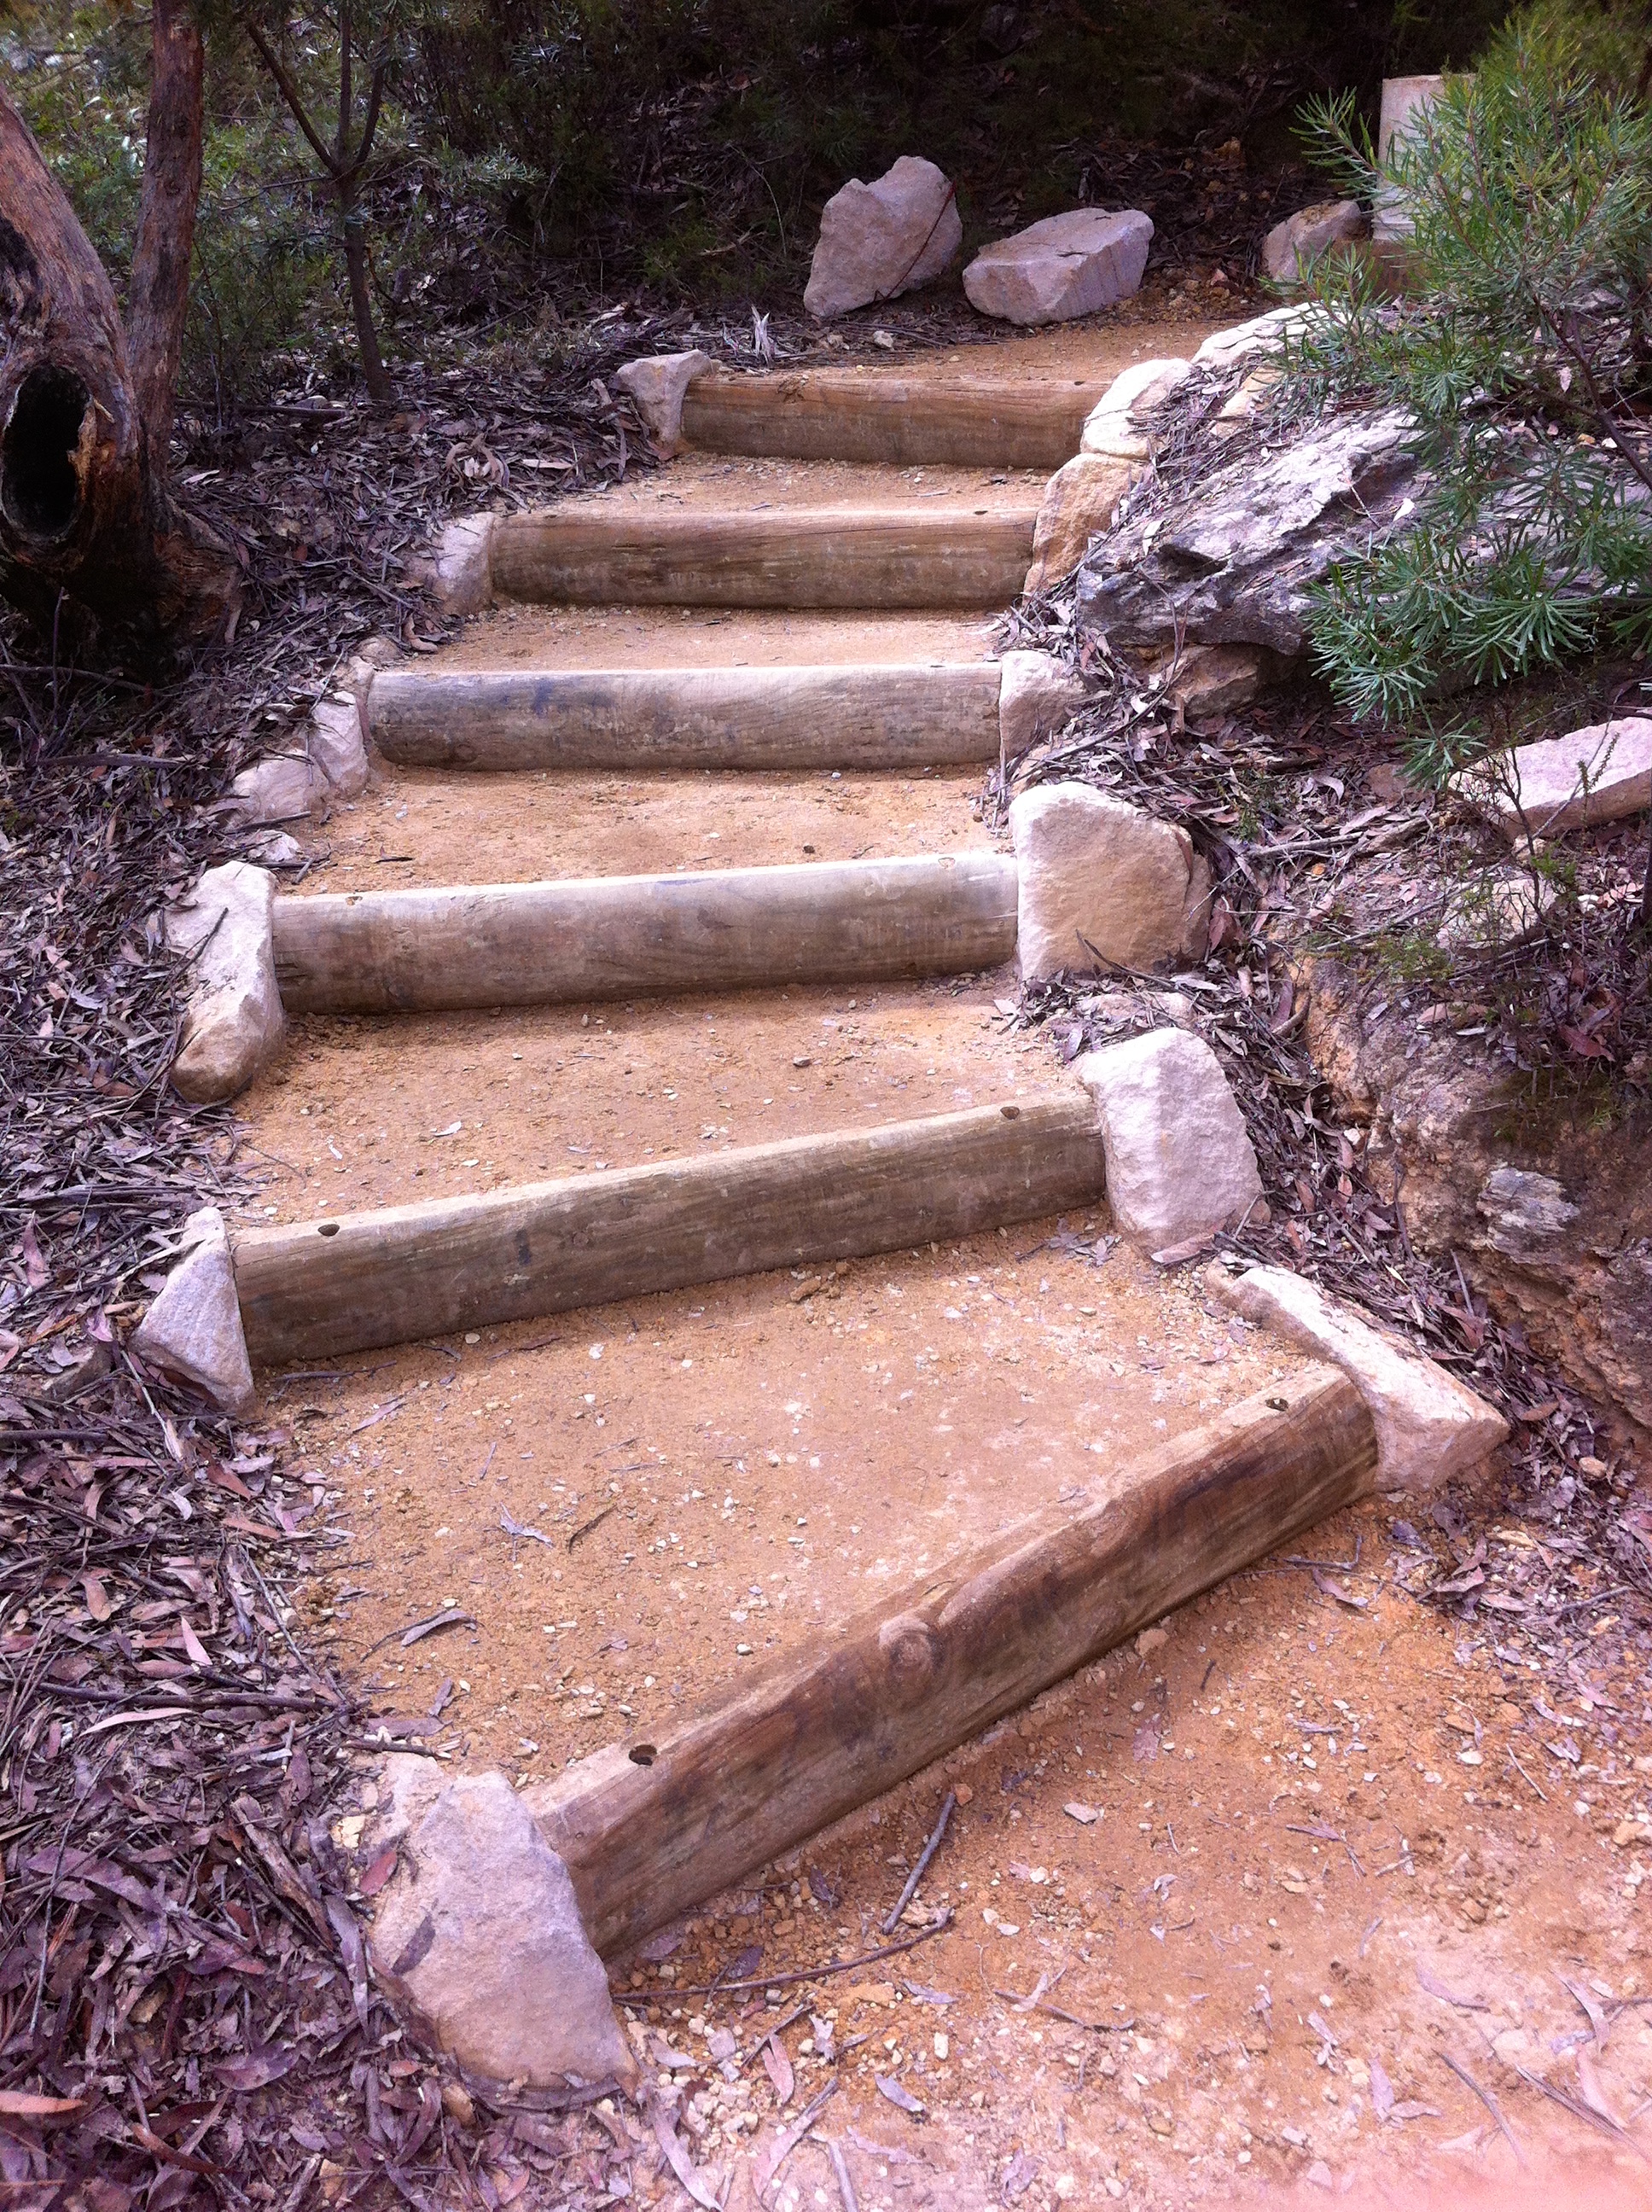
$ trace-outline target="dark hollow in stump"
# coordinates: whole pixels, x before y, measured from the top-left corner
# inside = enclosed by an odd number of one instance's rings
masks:
[[[1045,1509],[835,1628],[811,1629],[804,1648],[698,1714],[669,1719],[648,1738],[606,1747],[524,1796],[547,1840],[566,1862],[592,1945],[613,1955],[895,1785],[1151,1622],[1357,1500],[1370,1487],[1378,1463],[1375,1428],[1357,1388],[1339,1371],[1315,1364],[1135,1463],[1108,1470],[1088,1506]]]

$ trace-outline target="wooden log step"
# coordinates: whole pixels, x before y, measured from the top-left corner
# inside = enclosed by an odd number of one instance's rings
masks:
[[[260,1367],[430,1337],[749,1274],[959,1238],[1095,1203],[1102,1194],[1105,1164],[1092,1102],[1082,1092],[1019,1105],[990,1106],[876,1127],[810,1136],[714,1154],[241,1233],[233,1246],[236,1287],[249,1356]]]
[[[611,507],[567,507],[498,519],[490,538],[491,584],[496,593],[524,600],[614,605],[683,604],[757,607],[1000,608],[1018,594],[1031,556],[1036,507],[920,514],[906,509],[770,510],[758,514]]]
[[[538,769],[713,769],[908,768],[999,758],[1000,667],[986,664],[828,665],[421,673],[380,670],[372,679],[366,711],[369,736],[386,758],[407,765],[495,770]]]
[[[669,992],[720,992],[806,981],[860,981],[992,969],[1015,955],[1018,884],[1015,861],[989,852],[724,870],[695,874],[284,896],[274,903],[274,954],[282,1005],[289,1012],[404,1012],[593,1000]]]
[[[1049,1507],[833,1628],[812,1626],[799,1655],[780,1660],[730,1697],[585,1759],[524,1796],[542,1832],[568,1867],[587,1935],[599,1952],[619,1953],[893,1786],[1157,1619],[1357,1500],[1371,1485],[1379,1456],[1372,1419],[1357,1387],[1337,1370],[1314,1364],[1138,1462],[1103,1472],[1083,1508]]]
[[[1108,390],[1108,380],[1011,382],[974,377],[873,377],[827,369],[746,376],[713,373],[696,377],[683,396],[682,434],[694,446],[717,453],[784,456],[797,459],[1053,471],[1078,453],[1085,418]]]

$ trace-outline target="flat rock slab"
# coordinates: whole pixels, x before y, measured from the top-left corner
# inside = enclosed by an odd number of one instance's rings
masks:
[[[1186,832],[1090,786],[1074,781],[1039,785],[1018,796],[1011,808],[1011,826],[1017,866],[1017,952],[1023,980],[1036,982],[1062,972],[1091,975],[1110,965],[1145,971],[1202,956],[1208,933],[1209,873]]]
[[[1119,1230],[1139,1249],[1168,1255],[1266,1211],[1255,1156],[1240,1111],[1213,1050],[1202,1039],[1176,1028],[1162,1027],[1090,1054],[1078,1060],[1076,1073],[1096,1102],[1106,1165],[1108,1200]]]
[[[1492,773],[1478,768],[1460,779],[1460,788],[1488,807],[1511,842],[1530,835],[1538,837],[1639,814],[1652,807],[1652,719],[1632,717],[1582,728],[1558,738],[1519,747],[1503,756]]]
[[[1077,604],[1081,621],[1131,652],[1169,652],[1180,644],[1253,645],[1293,659],[1304,647],[1310,592],[1334,563],[1392,520],[1417,474],[1410,416],[1393,410],[1346,416],[1315,425],[1294,443],[1263,459],[1248,459],[1215,471],[1187,496],[1148,519],[1127,520],[1102,540],[1080,571]]]
[[[852,179],[826,203],[804,298],[805,307],[817,319],[831,319],[861,307],[895,297],[932,282],[950,265],[962,245],[963,226],[956,202],[956,188],[939,168],[926,160],[907,155],[871,185]]]
[[[636,2060],[615,2016],[605,1971],[586,1937],[568,1871],[503,1774],[486,1772],[456,1777],[409,1821],[401,1865],[377,1904],[371,1938],[375,1972],[443,2050],[489,2083],[553,2088],[570,2081],[635,2085]]]
[[[1509,1437],[1509,1425],[1498,1413],[1437,1364],[1304,1279],[1282,1267],[1255,1266],[1235,1275],[1219,1262],[1207,1270],[1206,1281],[1215,1297],[1248,1320],[1273,1328],[1292,1343],[1341,1368],[1362,1392],[1378,1434],[1380,1486],[1389,1491],[1426,1491],[1472,1469]]]
[[[242,1091],[280,1047],[285,1023],[274,962],[274,878],[265,870],[234,861],[206,872],[186,899],[167,912],[164,927],[169,950],[192,957],[193,965],[181,1048],[170,1073],[173,1087],[191,1103],[223,1102]]]
[[[234,1269],[223,1219],[217,1207],[205,1207],[187,1218],[179,1242],[180,1259],[134,1332],[131,1348],[148,1364],[203,1392],[216,1406],[235,1415],[246,1412],[254,1401],[254,1384],[239,1308]]]
[[[1223,372],[1255,356],[1282,353],[1287,336],[1307,328],[1313,311],[1305,307],[1287,304],[1211,334],[1198,348],[1193,359],[1196,367]]]
[[[983,249],[964,271],[963,286],[970,302],[980,313],[1024,327],[1071,319],[1110,307],[1139,289],[1154,229],[1151,218],[1138,210],[1109,213],[1086,208],[1049,217]]]

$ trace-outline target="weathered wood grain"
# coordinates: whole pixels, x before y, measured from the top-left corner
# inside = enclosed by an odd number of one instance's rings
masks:
[[[1104,1160],[1090,1099],[1084,1093],[837,1133],[486,1193],[245,1231],[233,1243],[238,1295],[251,1358],[263,1367],[551,1313],[781,1267],[902,1249],[1094,1204],[1104,1190]]]
[[[288,1011],[387,1012],[566,1002],[679,991],[725,991],[812,981],[878,979],[994,969],[1015,955],[1017,872],[1013,860],[987,852],[952,855],[720,870],[695,874],[283,896],[275,902],[273,948],[283,1006]]]
[[[1031,556],[1036,506],[969,514],[890,509],[770,510],[763,513],[568,507],[499,519],[492,537],[492,582],[495,594],[525,600],[613,605],[689,604],[759,607],[1000,608],[1017,597]]]
[[[816,369],[748,376],[711,374],[696,378],[683,397],[682,427],[687,441],[708,451],[802,459],[1052,471],[1078,453],[1084,419],[1108,389],[1108,380],[1054,379],[1039,384],[963,376],[903,377]]]
[[[701,1710],[590,1756],[525,1796],[546,1838],[568,1865],[587,1933],[599,1952],[618,1953],[867,1802],[1161,1616],[1351,1504],[1370,1486],[1378,1462],[1373,1423],[1356,1387],[1337,1370],[1312,1365],[1150,1455],[1096,1477],[1086,1505],[1041,1511],[842,1624],[811,1631],[805,1648]]]
[[[384,670],[374,677],[366,708],[370,738],[386,757],[402,764],[501,771],[534,769],[719,769],[903,768],[998,759],[1000,672],[996,663],[416,673]]]

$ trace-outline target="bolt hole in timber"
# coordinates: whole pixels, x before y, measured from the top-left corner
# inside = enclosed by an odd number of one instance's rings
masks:
[[[644,1767],[651,1766],[654,1763],[657,1754],[656,1747],[650,1743],[639,1743],[632,1747],[629,1755],[631,1762]]]

